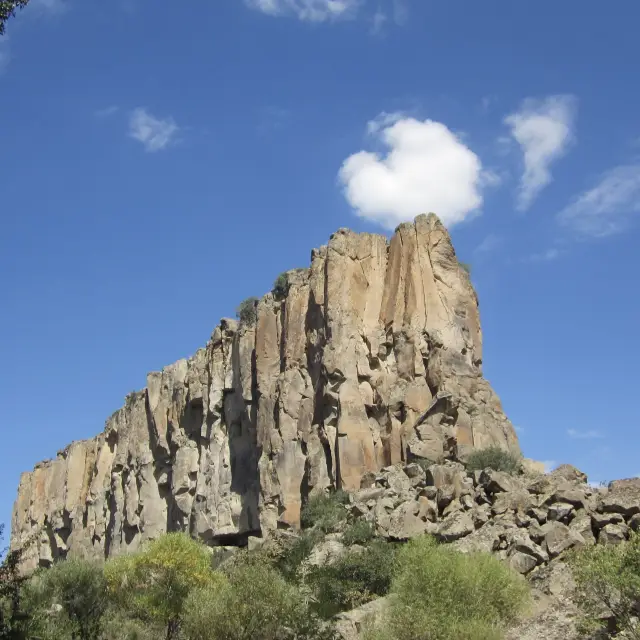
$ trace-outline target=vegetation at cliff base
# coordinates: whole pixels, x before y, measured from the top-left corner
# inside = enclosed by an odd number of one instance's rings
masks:
[[[375,537],[375,528],[364,520],[345,518],[345,493],[319,494],[306,508],[308,528],[297,535],[288,533],[260,545],[253,551],[238,549],[220,563],[210,548],[182,533],[170,533],[143,544],[139,550],[101,562],[73,558],[39,569],[16,587],[22,613],[20,624],[4,628],[0,639],[25,640],[338,640],[335,616],[387,595],[385,614],[369,632],[369,638],[384,640],[500,640],[504,625],[516,617],[526,601],[527,584],[510,569],[489,554],[464,555],[423,535],[406,544]],[[13,592],[2,589],[0,593],[0,612],[10,609]]]
[[[398,554],[397,569],[391,587],[388,607],[379,624],[369,631],[368,640],[477,640],[498,640],[503,637],[504,628],[522,613],[528,602],[528,588],[526,582],[495,557],[482,553],[462,554],[447,546],[437,544],[431,537],[423,536],[408,543]]]
[[[640,533],[632,533],[629,542],[615,545],[599,545],[574,551],[568,558],[577,587],[577,596],[576,601],[581,603],[584,612],[583,629],[584,633],[593,633],[611,626],[615,627],[614,632],[622,637],[640,640],[639,608],[640,598]]]

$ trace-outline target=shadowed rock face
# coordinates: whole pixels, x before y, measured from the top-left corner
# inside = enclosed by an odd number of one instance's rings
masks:
[[[165,531],[184,530],[212,544],[241,543],[244,535],[298,526],[301,504],[310,493],[334,486],[357,491],[365,474],[412,458],[461,458],[472,448],[494,444],[517,452],[517,437],[496,396],[481,374],[482,346],[477,299],[466,272],[459,265],[447,232],[435,215],[421,216],[397,229],[389,244],[384,236],[339,230],[325,246],[313,251],[310,269],[290,272],[287,294],[279,299],[268,293],[258,304],[256,325],[245,326],[223,319],[206,346],[191,357],[148,375],[146,389],[128,396],[124,406],[109,418],[103,433],[91,440],[73,443],[51,460],[22,475],[12,521],[12,547],[17,548],[30,536],[38,536],[29,556],[30,565],[46,564],[69,553],[108,556],[132,549]]]

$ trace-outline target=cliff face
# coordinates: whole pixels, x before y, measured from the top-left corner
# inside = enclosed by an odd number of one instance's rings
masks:
[[[310,493],[334,486],[357,491],[365,474],[410,458],[436,459],[462,457],[472,448],[495,444],[517,452],[517,438],[496,396],[481,374],[482,348],[477,299],[466,272],[460,267],[446,230],[433,214],[400,226],[389,244],[383,236],[339,230],[326,245],[312,252],[311,269],[289,273],[287,295],[266,295],[257,305],[257,321],[251,325],[223,319],[206,346],[195,354],[148,376],[146,389],[128,396],[124,407],[108,419],[104,432],[95,438],[71,444],[53,460],[41,463],[21,478],[12,520],[12,547],[19,547],[29,536],[38,536],[29,556],[29,565],[46,564],[69,553],[108,556],[137,548],[144,541],[168,530],[186,530],[212,544],[239,543],[245,535],[298,526],[301,504]]]

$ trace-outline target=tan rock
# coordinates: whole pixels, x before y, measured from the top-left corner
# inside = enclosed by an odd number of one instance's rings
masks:
[[[254,326],[223,318],[204,349],[148,376],[146,389],[129,395],[124,406],[109,418],[102,434],[91,440],[76,443],[22,477],[12,519],[12,547],[17,548],[32,535],[39,540],[28,557],[31,568],[70,554],[103,557],[130,551],[167,530],[185,530],[209,543],[232,544],[253,535],[298,528],[301,505],[309,495],[334,487],[357,491],[386,466],[410,462],[411,457],[439,460],[466,455],[471,448],[496,445],[518,453],[517,437],[489,383],[482,376],[482,340],[476,294],[460,265],[446,230],[434,214],[401,225],[389,243],[384,236],[339,229],[325,246],[312,252],[310,269],[289,271],[287,295],[266,294],[259,302]],[[426,526],[433,514],[424,506],[407,516],[378,503],[371,508],[379,523],[412,533]],[[420,473],[400,474],[388,487],[399,495],[422,483]],[[460,497],[470,494],[462,471],[452,480],[456,509]]]

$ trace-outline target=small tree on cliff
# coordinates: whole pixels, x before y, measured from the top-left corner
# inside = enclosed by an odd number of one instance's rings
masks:
[[[22,9],[28,4],[28,0],[0,0],[0,35],[3,35],[5,31],[5,24],[9,18],[15,15],[16,9]]]

